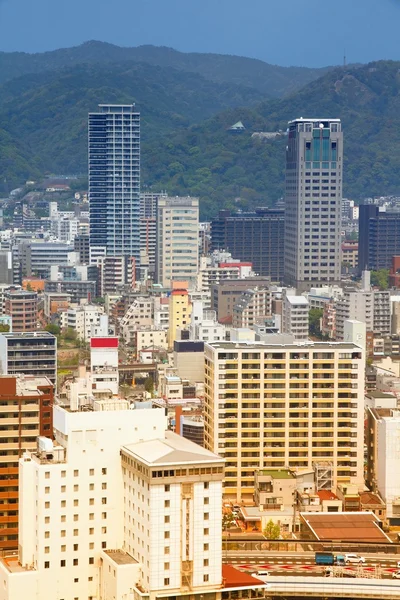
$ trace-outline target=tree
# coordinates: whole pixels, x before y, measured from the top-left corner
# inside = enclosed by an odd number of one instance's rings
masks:
[[[263,533],[264,537],[270,540],[275,540],[280,538],[280,533],[281,535],[279,524],[275,524],[271,518],[267,523],[263,531]]]
[[[45,328],[46,331],[54,335],[59,335],[60,333],[60,327],[54,324],[48,324]]]
[[[145,391],[151,394],[153,394],[154,390],[154,381],[152,377],[147,377],[144,383]]]
[[[222,527],[223,531],[226,531],[231,528],[231,527],[235,522],[235,518],[231,512],[227,513],[223,513],[222,523]]]
[[[323,315],[323,309],[317,308],[312,308],[309,312],[309,332],[310,336],[319,337],[321,336],[320,321]]]
[[[10,328],[9,325],[4,324],[0,324],[0,333],[7,332],[9,332]]]
[[[105,303],[105,301],[104,297],[97,297],[92,300],[93,304],[102,305],[106,304]]]
[[[69,327],[67,327],[63,333],[63,336],[66,341],[76,341],[77,337],[77,333],[73,328]]]
[[[371,271],[370,278],[371,276],[371,284],[378,287],[382,290],[384,290],[388,289],[389,285],[389,269],[381,269],[377,271]]]

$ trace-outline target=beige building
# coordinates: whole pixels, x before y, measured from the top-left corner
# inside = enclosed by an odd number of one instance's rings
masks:
[[[199,249],[198,237],[199,217],[199,199],[190,197],[178,197],[174,198],[160,197],[157,204],[157,234],[156,257],[156,281],[169,289],[172,280],[187,280],[192,288],[196,286],[197,282]]]
[[[269,317],[271,314],[271,291],[267,288],[260,288],[256,287],[253,289],[249,289],[245,291],[239,300],[235,305],[233,309],[233,313],[232,324],[234,328],[242,328],[251,327],[264,317]]]
[[[354,344],[311,342],[299,344],[273,345],[258,343],[222,343],[205,344],[205,447],[218,453],[226,459],[225,496],[235,500],[252,500],[254,492],[254,474],[257,469],[286,468],[291,469],[313,467],[315,463],[330,463],[333,489],[340,483],[353,483],[361,487],[363,483],[363,452],[364,374],[365,361],[362,350]]]

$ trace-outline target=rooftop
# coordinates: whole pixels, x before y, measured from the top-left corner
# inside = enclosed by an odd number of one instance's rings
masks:
[[[390,538],[384,533],[380,527],[380,522],[373,512],[363,512],[339,513],[300,513],[301,520],[307,525],[313,534],[316,540],[322,541],[326,540],[364,542],[391,543]]]
[[[288,470],[284,469],[262,469],[258,471],[258,475],[265,476],[269,476],[273,479],[294,479],[294,475]]]
[[[220,464],[224,462],[222,458],[197,445],[181,436],[170,431],[165,431],[165,439],[158,439],[125,445],[122,447],[122,451],[134,457],[149,466],[183,464],[195,464],[207,462]]]
[[[375,398],[392,398],[396,397],[393,395],[395,394],[383,392],[378,390],[374,390],[367,393],[366,392],[366,397]]]
[[[332,500],[338,500],[338,498],[334,493],[329,490],[319,490],[317,493],[317,494],[321,501]]]
[[[105,552],[115,563],[119,565],[138,564],[138,561],[135,559],[130,555],[124,551],[119,549],[117,550],[105,550]]]
[[[287,295],[286,298],[291,304],[297,304],[307,306],[308,304],[308,300],[303,296],[291,295]]]
[[[222,567],[222,572],[223,584],[224,588],[237,589],[244,588],[267,587],[266,583],[254,577],[248,573],[240,571],[231,565],[223,564]]]
[[[321,350],[328,351],[329,349],[336,350],[346,350],[360,352],[360,347],[353,343],[339,342],[314,342],[309,340],[307,341],[290,344],[270,344],[261,342],[247,341],[242,341],[204,343],[207,344],[206,345],[216,349],[231,350],[240,349],[247,350],[251,349],[270,350]]]

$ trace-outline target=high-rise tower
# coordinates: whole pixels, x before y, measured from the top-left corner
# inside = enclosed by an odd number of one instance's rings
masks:
[[[343,155],[343,137],[340,119],[300,119],[290,121],[286,157],[285,228],[285,280],[287,284],[294,286],[301,292],[313,286],[323,285],[340,281],[341,257],[341,238],[340,240]]]
[[[139,214],[140,210],[140,115],[133,105],[99,105],[99,112],[89,114],[89,138],[89,191],[90,213],[90,246],[106,247],[107,256],[131,256],[139,260],[140,248]]]

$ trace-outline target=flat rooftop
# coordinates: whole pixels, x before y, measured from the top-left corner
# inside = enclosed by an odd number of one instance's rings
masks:
[[[371,512],[353,512],[349,513],[300,513],[301,521],[306,524],[316,540],[321,541],[329,540],[347,542],[345,541],[363,542],[392,543],[389,537],[385,534],[381,528],[379,519]]]
[[[158,439],[135,443],[122,446],[122,451],[149,466],[156,466],[182,464],[197,464],[206,462],[220,464],[224,462],[224,459],[179,435],[166,430],[164,439]]]
[[[121,565],[127,565],[138,564],[138,561],[135,559],[130,555],[124,551],[119,549],[117,550],[106,550],[104,551],[116,564]]]
[[[209,346],[216,349],[222,349],[231,350],[240,349],[247,350],[251,349],[270,350],[274,349],[277,350],[292,350],[296,351],[308,349],[309,350],[320,350],[329,351],[329,349],[336,350],[341,350],[361,351],[360,347],[353,343],[337,342],[319,342],[307,341],[289,344],[270,344],[261,342],[247,341],[239,340],[241,341],[223,342],[215,342],[209,343],[205,342],[205,346]]]
[[[269,476],[274,479],[294,479],[294,475],[288,470],[282,469],[261,469],[257,471],[258,475],[265,476]]]

